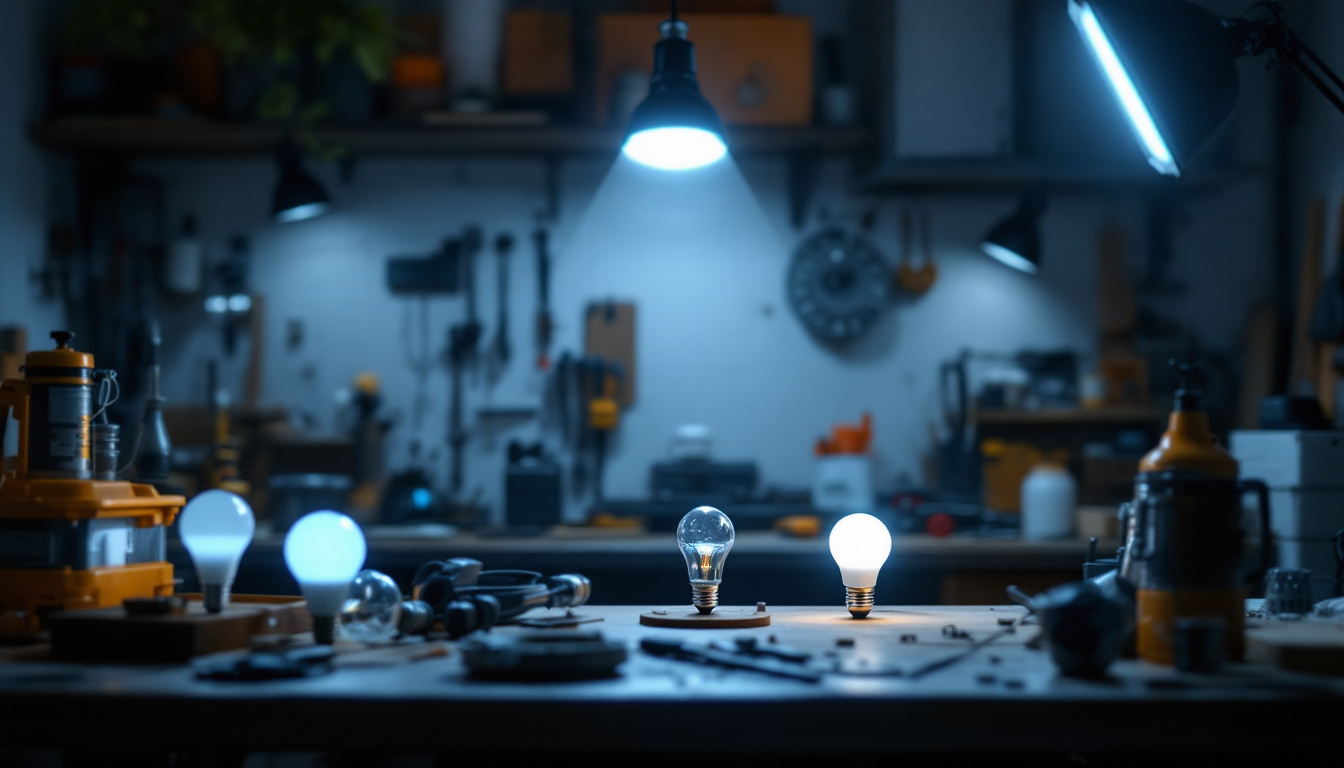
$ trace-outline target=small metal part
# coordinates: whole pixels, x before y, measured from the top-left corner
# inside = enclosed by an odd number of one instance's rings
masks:
[[[767,604],[764,602],[757,602],[756,606],[756,610],[758,613],[762,613],[766,612],[767,608]]]
[[[942,627],[942,636],[947,638],[958,639],[970,639],[970,634],[964,630],[960,629],[954,624],[949,624]]]
[[[858,619],[866,618],[872,610],[875,600],[875,587],[846,587],[846,605],[852,617]]]
[[[1009,617],[1001,617],[997,619],[997,624],[1000,626],[1011,626],[1015,623],[1016,619]]]
[[[856,641],[852,638],[837,638],[835,642],[837,647],[854,647]]]
[[[398,622],[398,631],[403,634],[410,635],[427,635],[434,625],[435,619],[433,607],[424,601],[416,600],[403,601]]]
[[[1311,571],[1307,569],[1270,568],[1265,576],[1265,596],[1264,609],[1268,615],[1289,619],[1298,618],[1311,614],[1314,607],[1311,586]]]
[[[617,667],[628,659],[628,653],[624,644],[607,640],[599,633],[565,630],[513,636],[475,635],[461,643],[462,660],[472,677],[489,680],[547,681],[582,680],[613,677],[618,674]]]
[[[700,584],[692,583],[693,596],[692,605],[702,614],[710,614],[719,603],[718,592],[719,584]]]
[[[180,615],[186,612],[186,599],[176,596],[163,596],[161,597],[137,598],[127,598],[123,600],[123,607],[129,616],[149,616]]]
[[[518,620],[515,624],[525,627],[542,629],[577,626],[584,624],[604,621],[603,617],[589,617],[576,615],[571,611],[567,611],[564,615],[542,616],[535,616]]]
[[[120,462],[120,424],[92,424],[93,466],[94,480],[115,480]]]
[[[587,603],[592,594],[592,584],[588,578],[579,574],[560,574],[547,579],[551,587],[550,600],[547,607],[579,607]]]
[[[904,643],[913,643],[917,642],[917,636],[914,634],[901,634],[899,638],[899,642]]]

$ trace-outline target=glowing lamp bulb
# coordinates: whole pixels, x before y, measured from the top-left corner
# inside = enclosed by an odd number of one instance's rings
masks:
[[[335,619],[349,595],[352,581],[363,565],[367,554],[367,545],[361,529],[350,517],[335,511],[321,510],[304,515],[290,528],[284,542],[284,556],[287,567],[300,586],[313,622],[314,635],[319,643],[330,644],[334,641]]]
[[[645,129],[637,132],[627,138],[622,148],[623,154],[638,163],[661,170],[690,170],[706,166],[723,158],[728,150],[722,138],[710,131],[698,128],[672,126]]]
[[[179,536],[191,556],[204,597],[204,606],[208,612],[219,614],[228,603],[229,594],[242,556],[252,540],[255,529],[253,510],[242,498],[231,492],[216,489],[203,492],[187,503],[182,513],[178,526]]]
[[[886,526],[877,518],[864,512],[846,516],[836,523],[830,534],[829,543],[831,553],[841,571],[842,581],[846,588],[846,605],[854,618],[864,618],[870,613],[874,603],[875,587],[880,569],[889,556],[891,548],[891,538]]]
[[[701,614],[709,614],[718,604],[718,591],[726,558],[734,543],[735,533],[731,520],[720,510],[706,505],[690,510],[680,521],[677,531],[677,540],[686,562],[693,595],[693,604]]]

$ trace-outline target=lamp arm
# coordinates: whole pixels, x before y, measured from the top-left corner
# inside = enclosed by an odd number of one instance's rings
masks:
[[[1237,56],[1256,56],[1272,51],[1276,59],[1293,66],[1323,95],[1342,113],[1344,113],[1344,81],[1319,58],[1281,19],[1281,8],[1277,3],[1267,2],[1256,4],[1268,9],[1273,16],[1272,20],[1251,20],[1243,18],[1225,18],[1223,24],[1230,44]],[[1329,85],[1323,77],[1329,80]]]

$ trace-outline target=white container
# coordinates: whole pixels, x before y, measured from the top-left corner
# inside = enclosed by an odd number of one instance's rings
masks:
[[[876,507],[873,489],[871,456],[867,454],[850,454],[843,453],[818,456],[816,460],[812,497],[812,506],[819,511],[844,513],[870,511]]]
[[[451,80],[450,100],[457,111],[487,111],[497,95],[498,74],[505,16],[508,6],[507,0],[444,0],[442,40],[442,52]]]
[[[710,459],[712,434],[708,426],[697,424],[685,424],[677,427],[670,449],[671,458],[678,460],[697,460],[706,461]]]
[[[1021,539],[1036,540],[1068,537],[1072,535],[1077,491],[1075,481],[1064,468],[1053,464],[1040,464],[1035,467],[1021,485]]]

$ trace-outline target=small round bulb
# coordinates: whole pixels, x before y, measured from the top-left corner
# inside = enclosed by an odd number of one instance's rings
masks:
[[[255,531],[254,513],[247,502],[237,495],[228,491],[213,489],[197,495],[185,505],[178,524],[179,536],[192,559],[203,594],[205,609],[211,613],[220,613],[227,604],[231,587],[235,579],[241,557],[251,542]]]
[[[384,642],[398,635],[403,601],[400,589],[390,577],[376,570],[366,569],[360,571],[350,583],[349,594],[340,612],[340,626],[342,634],[363,642]]]
[[[733,545],[735,533],[731,520],[720,510],[707,506],[702,506],[689,511],[678,524],[677,541],[686,561],[693,595],[693,604],[701,614],[709,614],[718,604],[718,592],[725,560]]]
[[[891,538],[886,526],[877,518],[867,513],[855,513],[842,518],[832,529],[829,540],[830,551],[841,571],[842,581],[846,588],[846,605],[854,618],[864,618],[870,613],[874,603],[875,587],[880,569],[889,556],[891,548]]]
[[[284,553],[286,565],[300,586],[313,622],[313,632],[319,643],[330,644],[334,639],[336,618],[349,594],[351,582],[363,565],[368,550],[361,528],[350,517],[335,511],[321,510],[304,515],[290,529],[285,538]]]

